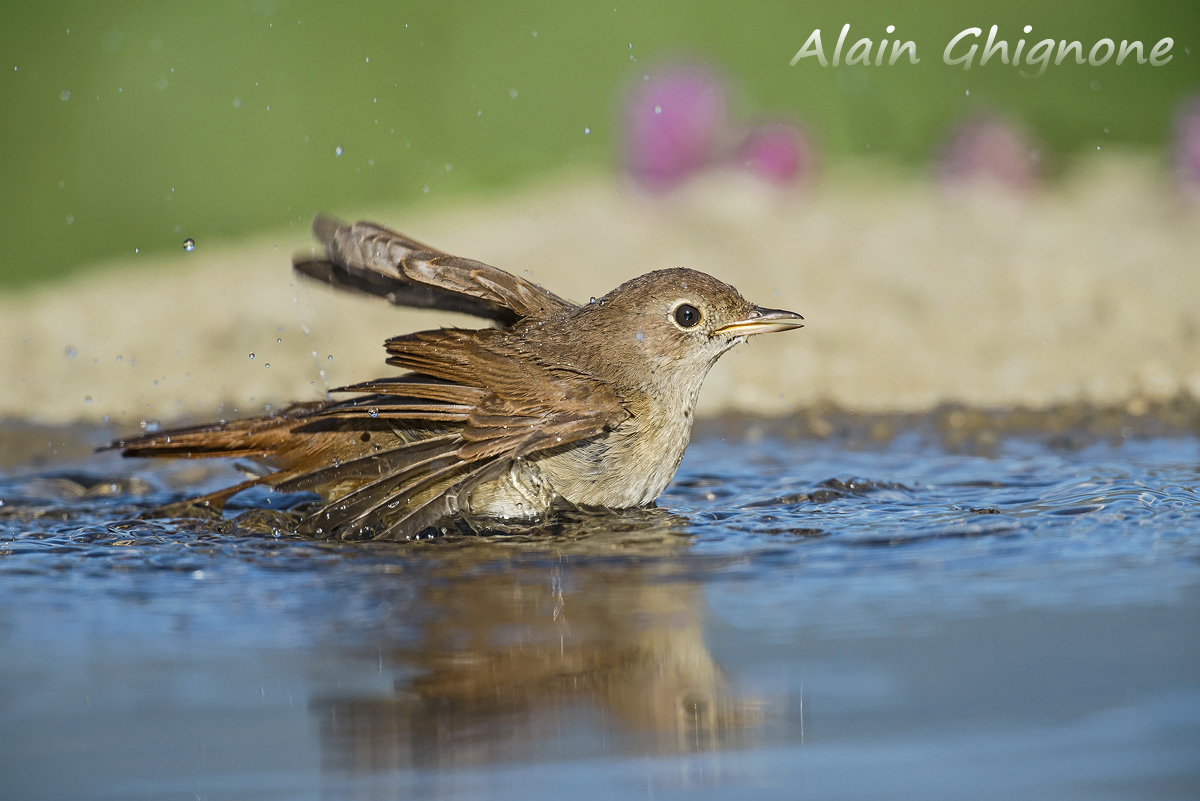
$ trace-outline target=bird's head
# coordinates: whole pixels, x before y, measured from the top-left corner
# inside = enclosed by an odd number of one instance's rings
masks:
[[[642,374],[648,368],[657,380],[689,385],[687,391],[694,392],[718,357],[751,335],[789,330],[801,327],[803,318],[794,312],[759,307],[746,300],[735,288],[707,274],[684,268],[654,271],[627,282],[580,309],[577,319],[587,345],[604,351],[603,359],[622,362],[632,371]]]

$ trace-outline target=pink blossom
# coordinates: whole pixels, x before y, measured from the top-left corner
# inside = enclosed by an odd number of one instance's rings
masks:
[[[750,129],[739,146],[736,156],[738,162],[765,179],[782,184],[804,179],[812,172],[815,162],[813,149],[804,133],[797,127],[787,123],[778,122],[759,125]]]
[[[652,74],[649,79],[638,84],[627,100],[625,110],[624,162],[627,170],[640,182],[652,188],[661,189],[678,184],[710,162],[716,154],[727,123],[727,91],[723,82],[703,66],[688,65],[665,68]]]
[[[1176,118],[1174,133],[1174,162],[1180,182],[1194,190],[1200,190],[1200,96],[1194,96],[1185,100],[1181,105]]]
[[[1023,189],[1032,188],[1041,176],[1041,151],[1030,135],[1021,127],[995,115],[979,115],[962,122],[952,130],[948,141],[939,154],[937,160],[938,175],[944,181],[953,183],[987,180],[1014,188]]]

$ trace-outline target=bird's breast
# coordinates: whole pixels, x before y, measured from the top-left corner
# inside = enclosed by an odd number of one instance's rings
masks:
[[[615,508],[627,508],[646,505],[655,501],[672,479],[690,438],[691,414],[649,422],[643,417],[633,417],[600,437],[539,459],[535,463],[546,483],[555,494],[576,505]]]

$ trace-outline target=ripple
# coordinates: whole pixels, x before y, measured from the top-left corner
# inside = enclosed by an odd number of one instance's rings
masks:
[[[1193,564],[1200,540],[1200,495],[1197,491],[1197,441],[1188,438],[1095,446],[1065,451],[1022,440],[1006,441],[985,455],[969,456],[908,439],[873,449],[849,450],[832,441],[778,440],[757,443],[750,462],[743,443],[704,439],[694,443],[659,508],[615,513],[570,512],[529,531],[462,532],[423,543],[332,543],[307,540],[294,532],[310,495],[247,494],[219,518],[168,520],[145,517],[148,511],[229,481],[221,466],[188,473],[169,463],[138,463],[135,474],[105,474],[84,468],[0,480],[0,574],[59,576],[66,570],[103,578],[105,570],[181,573],[249,568],[279,572],[311,572],[317,564],[348,563],[412,567],[434,558],[503,563],[513,558],[550,565],[560,558],[672,564],[686,574],[729,568],[731,558],[742,560],[740,570],[776,571],[785,562],[808,575],[848,576],[864,571],[909,571],[912,559],[932,558],[970,575],[1069,558],[1081,566],[1124,560],[1180,559]]]

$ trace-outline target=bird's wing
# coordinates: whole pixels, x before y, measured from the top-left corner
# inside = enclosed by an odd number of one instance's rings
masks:
[[[346,401],[299,404],[273,416],[147,434],[111,444],[128,456],[247,457],[262,459],[276,471],[197,500],[219,509],[230,495],[258,484],[284,491],[323,491],[331,500],[301,522],[300,531],[317,537],[406,539],[454,519],[475,487],[502,474],[518,460],[598,436],[630,416],[613,386],[580,372],[540,361],[514,334],[496,329],[469,330],[445,329],[398,337],[388,342],[389,362],[414,371],[404,375],[361,383],[338,390],[362,394]]]
[[[493,320],[506,327],[527,316],[550,314],[574,307],[572,303],[528,281],[481,262],[449,255],[379,225],[361,221],[347,227],[328,217],[316,216],[313,231],[326,248],[323,256],[296,255],[294,268],[302,274],[336,287],[382,297],[397,305],[453,311]]]
[[[446,329],[399,337],[389,342],[390,362],[418,372],[395,379],[382,379],[346,389],[375,393],[324,410],[319,416],[384,418],[400,421],[449,421],[445,434],[368,454],[274,484],[280,490],[301,490],[353,480],[358,487],[328,503],[304,521],[302,530],[317,537],[406,539],[447,521],[462,511],[462,502],[473,488],[505,472],[515,461],[602,434],[630,416],[613,387],[586,374],[541,363],[508,345],[496,346],[503,332]],[[474,339],[474,347],[463,346],[467,337]]]

